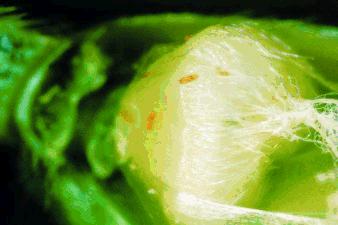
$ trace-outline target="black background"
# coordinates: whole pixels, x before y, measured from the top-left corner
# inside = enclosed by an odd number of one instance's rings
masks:
[[[304,19],[323,24],[337,25],[338,19],[338,0],[144,0],[92,0],[88,1],[84,0],[46,0],[41,2],[32,0],[13,0],[9,1],[4,1],[6,4],[19,6],[20,10],[29,14],[29,18],[40,18],[44,22],[55,27],[60,27],[54,25],[61,25],[66,28],[66,32],[82,29],[105,20],[113,19],[119,16],[132,15],[146,13],[175,12],[190,11],[211,14],[215,14],[244,13],[256,17],[271,17]]]
[[[219,14],[240,13],[256,17],[290,18],[307,20],[322,24],[337,25],[338,17],[338,0],[276,0],[272,1],[266,0],[196,0],[150,0],[146,1],[128,0],[94,0],[86,2],[85,0],[52,0],[41,3],[37,1],[25,1],[16,0],[12,1],[0,1],[0,5],[13,5],[18,7],[19,11],[27,13],[26,18],[41,21],[39,25],[42,28],[47,28],[48,32],[61,32],[66,34],[86,28],[101,22],[123,16],[149,13],[172,12],[182,12],[189,11],[210,14]],[[17,148],[0,145],[0,149],[1,180],[4,184],[1,184],[0,206],[1,216],[0,224],[17,225],[26,225],[55,224],[53,219],[36,199],[27,193],[20,178],[18,171],[18,165],[19,154]]]

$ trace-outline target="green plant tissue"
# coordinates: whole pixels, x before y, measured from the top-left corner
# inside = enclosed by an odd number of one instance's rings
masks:
[[[83,225],[144,225],[173,224],[182,225],[265,224],[335,224],[337,220],[337,146],[338,110],[337,106],[338,78],[338,28],[294,20],[251,18],[239,15],[217,16],[186,13],[171,13],[117,18],[73,35],[48,35],[31,28],[32,21],[26,21],[11,8],[0,7],[0,143],[17,147],[31,164],[32,170],[21,171],[28,178],[30,173],[37,173],[42,179],[28,181],[44,188],[45,193],[36,193],[46,200],[41,202],[60,224]]]

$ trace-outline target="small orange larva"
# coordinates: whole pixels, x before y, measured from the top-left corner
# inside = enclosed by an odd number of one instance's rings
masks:
[[[156,115],[157,114],[153,111],[152,110],[148,116],[147,121],[147,122],[146,126],[147,130],[152,130],[154,123]]]
[[[196,74],[190,74],[192,75],[185,76],[180,79],[179,78],[179,83],[182,84],[186,84],[197,79],[198,77],[198,75]]]

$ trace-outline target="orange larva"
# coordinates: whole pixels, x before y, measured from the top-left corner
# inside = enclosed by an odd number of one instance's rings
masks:
[[[146,126],[147,130],[152,130],[153,128],[156,115],[157,114],[153,111],[152,110],[148,116],[147,121],[147,122]]]
[[[198,77],[198,75],[196,74],[192,74],[181,78],[180,80],[179,78],[179,83],[182,84],[186,84],[197,79]]]
[[[217,74],[221,76],[229,76],[230,75],[228,71],[222,68],[219,67],[215,70],[217,70]]]

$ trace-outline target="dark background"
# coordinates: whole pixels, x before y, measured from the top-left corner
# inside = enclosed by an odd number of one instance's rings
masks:
[[[62,25],[67,32],[85,28],[94,24],[121,16],[148,13],[175,12],[190,11],[211,14],[215,14],[244,13],[255,17],[259,17],[298,18],[304,19],[323,24],[337,25],[338,19],[338,0],[92,0],[88,1],[84,0],[45,0],[40,2],[32,0],[15,0],[7,1],[0,0],[6,4],[19,6],[20,10],[29,14],[28,17],[36,19],[38,18],[48,25]]]
[[[270,0],[188,0],[149,0],[145,1],[139,0],[95,0],[86,2],[85,0],[50,0],[43,3],[32,0],[15,0],[11,1],[0,1],[0,5],[16,5],[20,12],[27,13],[26,19],[34,19],[41,21],[39,27],[50,32],[61,32],[65,34],[69,34],[89,27],[104,21],[123,16],[149,13],[172,12],[182,12],[189,11],[210,14],[223,14],[240,13],[256,17],[292,18],[306,20],[322,24],[337,25],[338,19],[338,0]],[[49,215],[37,199],[30,195],[24,187],[19,174],[18,167],[19,153],[15,147],[9,148],[8,146],[0,145],[0,151],[1,178],[2,182],[0,191],[0,207],[1,217],[0,224],[17,225],[53,225],[54,218]]]

